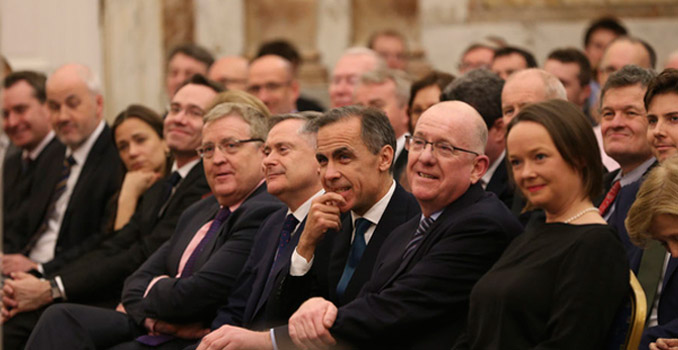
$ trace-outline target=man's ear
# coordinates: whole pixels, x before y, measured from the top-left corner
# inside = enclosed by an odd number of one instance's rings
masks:
[[[379,153],[379,171],[388,171],[394,161],[394,149],[389,145],[384,145],[381,149]]]
[[[489,167],[489,158],[485,155],[480,155],[475,157],[473,161],[472,169],[470,179],[472,184],[477,183],[487,171]]]

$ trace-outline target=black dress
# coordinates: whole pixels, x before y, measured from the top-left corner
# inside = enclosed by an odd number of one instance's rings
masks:
[[[468,346],[472,349],[599,349],[603,346],[616,311],[628,296],[629,286],[629,269],[624,249],[610,226],[598,224],[574,225],[559,223],[545,223],[541,220],[529,226],[524,233],[512,242],[498,261],[477,283],[471,292],[468,325]]]

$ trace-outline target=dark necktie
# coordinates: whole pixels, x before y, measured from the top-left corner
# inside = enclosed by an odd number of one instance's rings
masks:
[[[656,295],[657,289],[660,282],[666,254],[666,250],[658,241],[650,240],[647,244],[643,252],[638,271],[638,279],[645,292],[647,300],[648,319],[650,316]]]
[[[32,161],[30,157],[28,156],[23,156],[21,160],[22,170],[21,174],[24,175],[27,173],[30,167]]]
[[[176,185],[180,182],[182,178],[178,171],[174,171],[165,181],[164,188],[163,187],[164,192],[162,196],[161,207],[158,211],[158,217],[162,217],[169,204],[169,201]]]
[[[429,217],[424,217],[421,221],[415,233],[407,245],[402,260],[404,261],[415,251],[419,244],[423,239],[426,233],[430,227],[434,220],[433,218]]]
[[[365,232],[368,230],[372,223],[369,220],[362,218],[356,220],[354,225],[355,229],[355,234],[347,262],[344,269],[336,289],[337,296],[341,299],[361,258],[366,248]]]
[[[601,216],[604,216],[607,212],[614,201],[621,187],[620,181],[618,180],[614,182],[614,183],[606,195],[604,199],[599,208],[599,212]]]
[[[47,209],[41,225],[34,235],[29,240],[27,244],[22,251],[23,254],[28,254],[32,249],[42,235],[47,231],[50,218],[55,215],[56,209],[56,204],[59,198],[64,194],[66,190],[71,168],[76,162],[72,155],[63,161],[61,174],[54,191],[49,205]]]
[[[183,278],[190,277],[194,271],[194,266],[197,260],[201,255],[206,245],[210,240],[218,231],[223,223],[229,215],[230,211],[228,207],[223,207],[216,215],[203,239],[199,243],[189,257],[181,273],[180,277]]]
[[[283,250],[286,248],[290,241],[292,233],[299,222],[294,216],[294,215],[290,213],[287,216],[283,224],[281,232],[279,238],[279,242],[276,254],[274,259],[276,260]]]

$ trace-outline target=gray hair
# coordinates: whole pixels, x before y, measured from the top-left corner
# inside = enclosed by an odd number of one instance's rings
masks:
[[[491,128],[496,120],[502,118],[501,94],[504,85],[504,81],[494,73],[487,69],[474,69],[459,77],[454,80],[446,87],[441,95],[441,101],[459,100],[472,106],[482,117],[488,129]]]
[[[250,127],[250,137],[265,140],[267,135],[268,130],[266,116],[258,110],[246,104],[226,102],[219,104],[214,107],[202,118],[205,125],[216,121],[225,117],[235,115],[241,117]]]
[[[352,118],[358,118],[361,123],[361,138],[368,150],[374,154],[378,154],[384,146],[389,145],[395,152],[396,146],[396,140],[395,133],[389,120],[380,109],[352,105],[332,109],[320,117],[308,122],[306,130],[309,132],[317,133],[320,128],[345,120]],[[391,164],[390,171],[392,174],[393,168],[393,162]]]
[[[396,97],[401,107],[406,106],[408,103],[410,96],[411,82],[404,72],[386,68],[384,69],[379,69],[366,72],[360,78],[360,84],[364,85],[381,84],[391,81],[395,84],[395,91]]]
[[[318,118],[322,117],[323,113],[315,111],[305,111],[293,113],[281,114],[273,116],[268,119],[268,132],[276,125],[284,121],[289,120],[299,120],[304,122],[302,126],[298,131],[298,134],[308,138],[311,145],[314,149],[316,146],[316,142],[315,132],[310,131],[308,127],[309,123]]]
[[[386,69],[387,67],[385,60],[375,51],[371,49],[364,47],[351,47],[344,52],[342,56],[359,56],[363,55],[371,57],[375,60],[375,65],[374,69]]]
[[[656,74],[653,70],[640,67],[636,65],[626,65],[621,69],[611,74],[601,90],[599,108],[602,108],[603,99],[606,93],[611,89],[620,88],[640,84],[642,88],[646,88],[656,75]]]

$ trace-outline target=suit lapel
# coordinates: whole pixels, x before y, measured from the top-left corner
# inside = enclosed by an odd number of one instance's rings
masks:
[[[326,234],[337,234],[334,238],[330,255],[328,271],[318,271],[318,274],[327,273],[327,280],[329,288],[329,294],[332,300],[336,300],[336,287],[338,284],[346,264],[350,250],[353,230],[352,216],[348,212],[342,222],[342,230],[338,232],[330,232]]]

